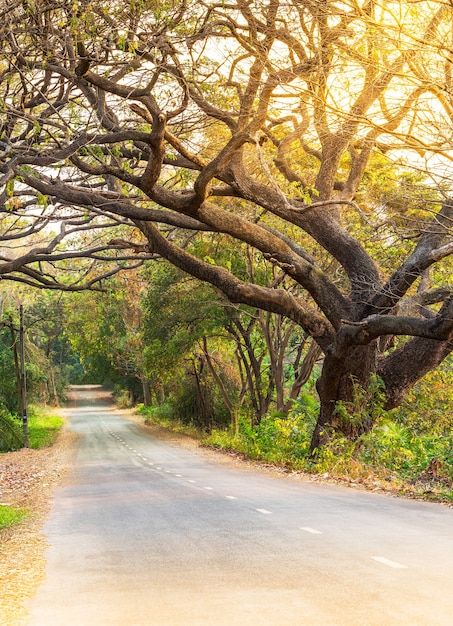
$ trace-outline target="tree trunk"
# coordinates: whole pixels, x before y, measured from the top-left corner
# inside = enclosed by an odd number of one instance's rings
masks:
[[[23,415],[24,409],[24,403],[22,386],[21,379],[21,374],[19,358],[18,343],[16,333],[13,323],[11,319],[8,325],[11,335],[14,363],[15,374],[17,390],[18,398],[19,409],[20,415]]]
[[[49,370],[49,380],[51,387],[51,397],[53,406],[59,407],[59,401],[58,394],[56,386],[55,376],[54,369],[51,367]]]
[[[449,341],[440,341],[432,339],[413,338],[400,349],[394,351],[386,358],[379,373],[385,383],[386,395],[385,409],[389,410],[400,405],[406,395],[418,381],[430,371],[436,368],[451,353],[453,335]]]
[[[152,402],[151,390],[150,381],[144,377],[142,377],[141,380],[143,391],[143,400],[144,406],[150,406]]]
[[[368,389],[371,375],[376,373],[378,348],[377,343],[373,341],[370,345],[350,347],[343,358],[339,358],[336,353],[326,354],[321,375],[317,383],[317,389],[320,401],[320,410],[317,422],[312,438],[310,449],[310,455],[315,455],[318,450],[329,441],[332,432],[342,432],[349,440],[354,440],[372,429],[374,421],[370,412],[357,410],[355,414],[349,417],[336,410],[339,402],[353,404],[355,392],[358,386],[366,390]]]

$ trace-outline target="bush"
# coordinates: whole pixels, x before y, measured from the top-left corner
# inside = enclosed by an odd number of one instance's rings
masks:
[[[174,382],[169,394],[163,403],[153,405],[149,407],[142,407],[138,410],[151,422],[158,423],[163,426],[170,427],[181,424],[198,429],[201,432],[209,432],[214,428],[225,427],[231,422],[230,414],[212,380],[206,377],[200,378],[187,371],[184,377]]]
[[[303,393],[294,404],[289,416],[278,413],[272,413],[264,416],[259,425],[252,427],[249,420],[243,418],[239,420],[239,433],[235,434],[228,431],[215,430],[205,440],[205,444],[223,449],[234,450],[244,454],[249,458],[300,469],[306,467],[312,431],[314,427],[318,406],[317,401],[311,396]]]
[[[23,447],[24,437],[21,423],[19,419],[11,414],[4,408],[0,408],[0,451],[3,452],[11,451],[19,449]]]
[[[157,405],[145,406],[142,404],[137,405],[137,412],[145,417],[144,422],[148,425],[153,424],[175,431],[182,432],[194,437],[199,437],[199,432],[195,427],[185,424],[175,416],[176,416],[173,399],[167,399],[164,403]]]
[[[369,464],[376,468],[384,468],[398,475],[407,480],[417,478],[427,467],[433,459],[438,459],[443,465],[445,474],[453,481],[453,432],[446,433],[441,437],[435,434],[418,435],[411,428],[402,425],[388,417],[379,422],[373,431],[364,438],[362,447],[359,456],[362,462]]]
[[[171,426],[172,422],[176,421],[174,408],[172,400],[168,399],[162,404],[146,406],[142,404],[137,406],[137,412],[145,417],[145,423],[149,424],[151,423],[158,424],[164,427],[168,427]]]

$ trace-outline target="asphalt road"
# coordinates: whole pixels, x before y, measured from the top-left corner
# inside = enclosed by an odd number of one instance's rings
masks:
[[[45,529],[48,540],[46,580],[29,606],[29,626],[199,626],[206,625],[249,626],[322,626],[453,625],[453,509],[435,504],[417,502],[340,487],[279,478],[250,470],[244,471],[207,460],[203,454],[154,438],[116,413],[113,407],[95,399],[94,389],[79,390],[80,406],[70,410],[72,430],[79,434],[75,454],[76,472],[71,484],[57,490]]]

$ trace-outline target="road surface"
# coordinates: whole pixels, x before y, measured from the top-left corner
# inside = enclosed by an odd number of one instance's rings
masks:
[[[417,626],[453,625],[453,510],[441,505],[405,500],[346,488],[278,478],[209,461],[205,454],[154,438],[116,412],[112,405],[96,399],[96,388],[78,388],[78,407],[70,409],[71,427],[78,435],[75,456],[76,471],[71,484],[57,490],[45,529],[48,542],[46,580],[29,604],[29,626],[306,626]]]

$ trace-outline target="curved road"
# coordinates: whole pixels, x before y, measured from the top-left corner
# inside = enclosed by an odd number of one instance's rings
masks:
[[[79,388],[77,406],[69,410],[71,427],[78,435],[75,454],[76,471],[72,484],[57,490],[45,529],[48,542],[46,580],[29,604],[29,626],[259,626],[384,626],[453,625],[453,510],[439,505],[405,500],[334,486],[291,481],[211,463],[203,455],[154,438],[115,412],[113,405],[96,400],[96,387]]]

